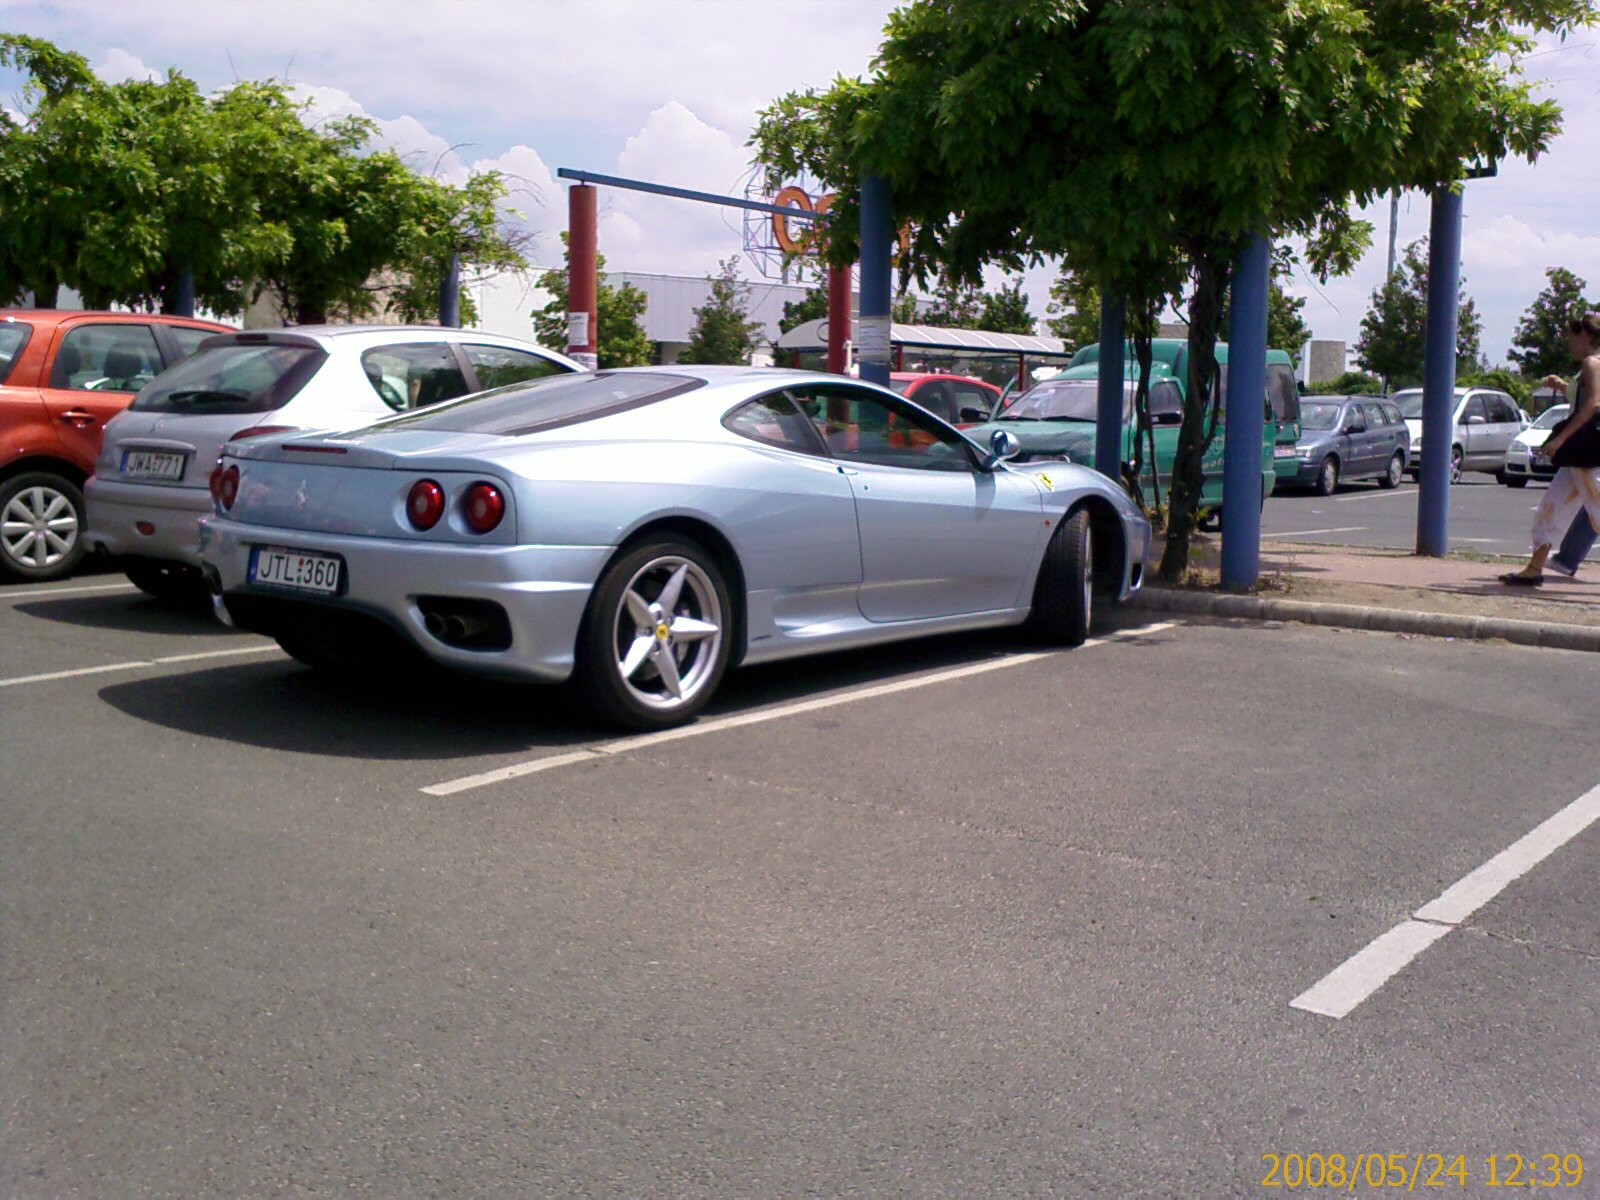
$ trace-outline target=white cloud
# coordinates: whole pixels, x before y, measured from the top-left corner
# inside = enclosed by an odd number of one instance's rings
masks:
[[[97,76],[110,84],[135,79],[156,81],[164,77],[162,72],[145,64],[139,57],[120,48],[112,47],[107,52],[101,63],[92,68]]]

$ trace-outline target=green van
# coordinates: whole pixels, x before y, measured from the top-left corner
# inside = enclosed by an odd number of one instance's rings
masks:
[[[1097,406],[1098,344],[1081,347],[1066,370],[1006,403],[987,424],[967,431],[981,441],[1000,428],[1015,434],[1022,444],[1021,461],[1068,457],[1076,463],[1093,463]],[[1294,447],[1299,434],[1299,407],[1291,360],[1284,351],[1269,351],[1261,474],[1263,498],[1272,491],[1278,479],[1293,476],[1298,468]],[[1187,374],[1187,342],[1183,339],[1155,339],[1152,344],[1150,411],[1154,427],[1155,463],[1164,492],[1170,481],[1182,416]],[[1216,511],[1222,502],[1223,440],[1220,428],[1203,462],[1202,506]],[[1133,395],[1138,371],[1130,343],[1126,351],[1122,462],[1132,461],[1134,436]],[[1227,344],[1219,343],[1216,349],[1224,390],[1227,382]],[[1148,492],[1155,483],[1147,460],[1141,482]]]

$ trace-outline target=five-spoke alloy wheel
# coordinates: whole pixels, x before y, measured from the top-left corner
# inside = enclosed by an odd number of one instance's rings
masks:
[[[600,579],[590,606],[581,643],[579,682],[607,717],[636,728],[662,728],[688,721],[708,702],[726,668],[730,649],[729,627],[732,610],[725,582],[713,558],[701,547],[683,538],[647,542],[617,559]]]

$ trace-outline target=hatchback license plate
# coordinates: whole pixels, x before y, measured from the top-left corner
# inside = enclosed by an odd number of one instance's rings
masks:
[[[128,478],[180,480],[184,473],[186,456],[182,453],[130,450],[123,453],[121,465],[121,475]]]
[[[306,553],[282,547],[260,546],[253,548],[249,566],[249,582],[333,595],[339,589],[342,561],[336,557]]]
[[[1278,445],[1274,447],[1274,458],[1292,458],[1296,456],[1296,451],[1295,447],[1288,445]]]

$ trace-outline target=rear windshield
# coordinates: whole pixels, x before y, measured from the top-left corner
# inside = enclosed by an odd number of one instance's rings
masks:
[[[482,392],[421,411],[384,420],[365,432],[424,429],[509,436],[538,432],[608,416],[656,402],[704,386],[700,380],[674,375],[632,371],[559,375]]]
[[[1422,389],[1411,389],[1395,392],[1391,398],[1398,408],[1404,418],[1413,420],[1422,418],[1423,394]]]
[[[29,338],[31,331],[31,325],[18,322],[0,322],[0,384],[5,383]]]
[[[130,406],[136,411],[222,415],[262,414],[282,407],[300,391],[326,358],[326,354],[316,347],[290,344],[228,344],[205,348],[165,372],[145,386]]]

